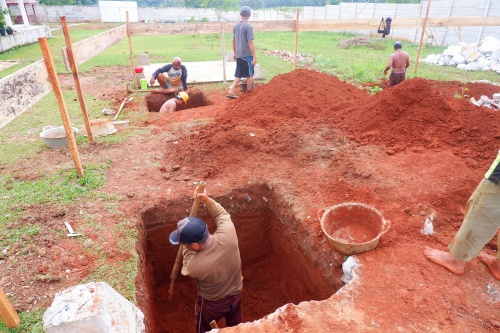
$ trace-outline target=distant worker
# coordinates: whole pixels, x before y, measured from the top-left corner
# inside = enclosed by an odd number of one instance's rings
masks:
[[[189,97],[187,93],[183,92],[179,92],[175,97],[168,100],[163,104],[159,111],[159,113],[172,113],[176,111],[177,107],[181,105],[186,104],[189,99]]]
[[[254,40],[253,27],[248,21],[251,15],[251,11],[249,7],[243,6],[240,11],[241,21],[238,22],[233,29],[233,38],[232,42],[234,54],[234,59],[236,62],[235,78],[233,83],[230,87],[227,97],[236,98],[235,89],[242,78],[247,78],[246,84],[247,86],[246,92],[250,92],[253,88],[254,67],[256,64],[256,53],[253,41]]]
[[[481,251],[484,246],[493,238],[500,227],[500,150],[495,160],[467,202],[465,218],[460,228],[451,242],[448,247],[449,251],[442,251],[428,247],[424,250],[424,254],[428,259],[437,264],[444,267],[453,273],[459,275],[464,274],[466,262],[476,257],[488,266],[493,276],[500,281],[500,252],[498,252],[496,257]],[[500,234],[497,241],[497,245],[500,250]]]
[[[215,218],[217,227],[213,235],[209,233],[207,223],[196,217],[186,217],[177,223],[177,229],[170,234],[169,240],[172,245],[183,245],[183,263],[181,274],[195,278],[198,291],[195,307],[195,329],[197,333],[203,333],[211,330],[210,322],[225,318],[226,326],[235,326],[241,323],[242,319],[241,298],[241,293],[243,286],[243,279],[241,271],[241,261],[236,230],[229,214],[219,203],[208,197],[205,190],[203,193],[195,193],[195,196],[199,196],[205,205],[209,215]]]
[[[153,91],[154,92],[168,94],[174,94],[182,90],[185,92],[188,92],[187,81],[187,70],[179,57],[175,57],[172,62],[172,64],[168,64],[162,67],[157,69],[152,75],[150,82],[150,86],[153,86],[156,80],[157,80],[161,88]]]
[[[388,64],[383,72],[385,76],[392,67],[391,73],[389,78],[391,87],[397,85],[405,80],[405,75],[406,69],[410,66],[410,62],[408,53],[401,50],[402,46],[402,42],[397,40],[394,44],[394,53],[390,55]]]

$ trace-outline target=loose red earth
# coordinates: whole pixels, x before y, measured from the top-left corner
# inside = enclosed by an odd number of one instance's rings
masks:
[[[104,191],[117,196],[118,210],[106,209],[107,203],[100,200],[79,202],[66,206],[26,207],[22,220],[12,222],[11,229],[22,223],[41,223],[42,230],[36,239],[25,236],[2,258],[0,284],[20,312],[49,306],[56,293],[85,279],[98,265],[96,258],[85,251],[83,243],[65,237],[63,221],[68,220],[104,251],[108,262],[118,265],[136,250],[139,256],[136,302],[146,315],[148,332],[186,332],[192,329],[192,304],[196,295],[193,281],[181,276],[175,284],[174,303],[167,300],[168,279],[177,250],[166,244],[166,234],[189,210],[196,181],[205,180],[209,194],[222,203],[232,215],[238,231],[244,266],[245,291],[243,303],[244,321],[256,321],[223,330],[229,332],[485,332],[500,330],[500,282],[493,278],[485,265],[475,259],[468,263],[464,275],[457,277],[423,257],[424,246],[444,249],[460,226],[466,201],[495,157],[500,146],[500,113],[453,96],[465,86],[474,98],[499,92],[500,87],[484,83],[438,82],[415,78],[390,89],[384,81],[383,91],[372,96],[364,90],[333,77],[308,70],[297,70],[277,77],[235,100],[226,99],[225,93],[210,86],[196,86],[213,105],[183,110],[167,116],[147,112],[146,97],[139,92],[123,114],[130,118],[147,113],[147,120],[133,122],[130,130],[143,129],[146,133],[115,144],[98,143],[79,150],[84,165],[110,160]],[[358,264],[353,281],[345,285],[340,281],[343,256],[332,249],[321,229],[318,215],[323,209],[348,201],[361,202],[377,208],[392,225],[374,250],[356,256]],[[72,167],[69,151],[47,149],[35,158],[1,169],[23,179],[35,179],[56,169]],[[117,106],[128,96],[125,90],[104,80],[92,80],[93,73],[86,73],[82,91],[113,100]],[[116,230],[116,224],[124,219],[130,221],[129,228],[138,228],[138,241],[127,248],[120,246],[125,230]],[[434,213],[434,235],[421,234],[425,218]],[[497,255],[496,238],[485,247],[486,252]],[[99,223],[99,229],[93,229],[84,218],[87,214]],[[55,278],[46,282],[34,277],[49,274]],[[72,76],[66,75],[60,80],[70,86]],[[305,81],[311,83],[302,87],[292,83]],[[16,257],[19,251],[23,254],[21,263]],[[108,68],[114,73],[123,71],[117,68]]]

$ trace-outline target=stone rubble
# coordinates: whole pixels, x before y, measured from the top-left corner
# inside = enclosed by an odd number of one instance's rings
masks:
[[[442,66],[451,66],[466,70],[472,70],[493,71],[500,74],[500,40],[490,36],[483,39],[480,43],[466,44],[468,43],[461,42],[454,46],[450,46],[442,52],[444,54],[430,54],[424,59],[418,60],[424,63]]]
[[[281,51],[277,50],[273,50],[269,51],[265,51],[266,56],[273,56],[278,57],[284,60],[293,62],[294,57],[294,53],[284,50]],[[297,61],[299,62],[311,64],[313,61],[312,57],[310,54],[302,53],[297,53]]]

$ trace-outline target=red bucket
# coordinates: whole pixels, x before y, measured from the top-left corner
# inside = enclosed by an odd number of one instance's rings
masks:
[[[135,68],[135,73],[142,73],[144,71],[144,67],[140,66],[136,67]]]

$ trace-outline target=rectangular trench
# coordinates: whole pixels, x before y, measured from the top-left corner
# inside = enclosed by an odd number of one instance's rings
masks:
[[[301,230],[301,224],[295,221],[286,201],[278,198],[263,185],[251,188],[236,190],[229,195],[215,199],[230,213],[237,232],[242,263],[242,270],[244,287],[242,295],[243,321],[247,322],[257,320],[273,312],[284,304],[291,303],[297,304],[303,301],[327,299],[339,289],[342,284],[341,260],[325,263],[321,261],[322,254],[332,251],[325,242],[319,242],[323,248],[316,248],[317,255],[304,248],[304,235],[308,230]],[[168,236],[176,227],[176,222],[188,214],[187,208],[191,206],[191,198],[185,197],[166,202],[156,203],[142,213],[142,222],[139,228],[139,239],[137,244],[139,256],[138,275],[136,279],[137,303],[145,315],[146,331],[150,333],[183,332],[194,332],[194,303],[197,293],[195,279],[179,275],[175,282],[172,301],[168,297],[171,274],[178,248],[170,245]],[[199,207],[198,216],[208,224],[210,232],[213,233],[216,227],[214,219],[206,216],[205,208]],[[217,325],[224,328],[225,324],[222,319]]]

